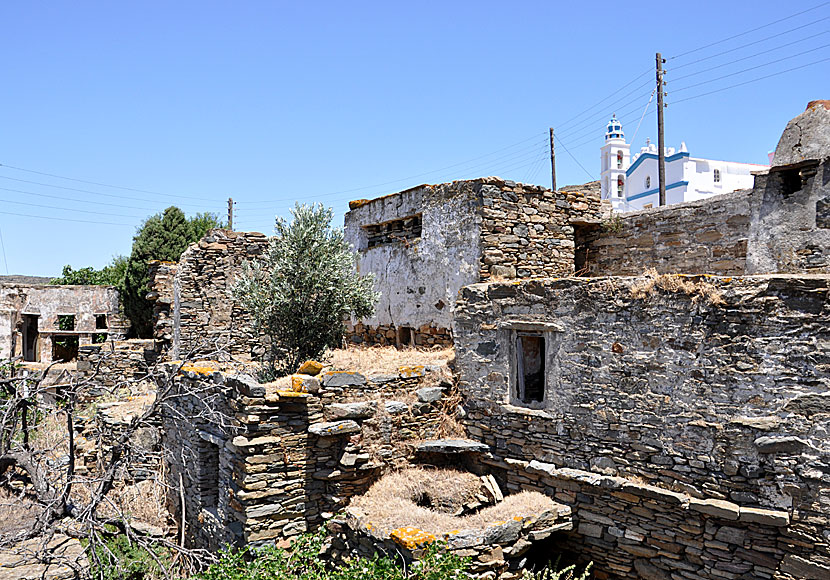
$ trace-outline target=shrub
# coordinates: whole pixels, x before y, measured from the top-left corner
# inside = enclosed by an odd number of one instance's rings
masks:
[[[354,269],[354,256],[344,239],[342,230],[331,227],[332,210],[319,205],[298,205],[292,210],[293,220],[289,223],[279,216],[276,221],[275,234],[262,258],[246,264],[234,288],[234,296],[251,315],[256,330],[270,337],[270,347],[263,362],[272,377],[291,372],[304,360],[319,357],[327,347],[340,347],[345,330],[344,321],[347,316],[364,317],[373,314],[378,295],[373,291],[373,276],[360,276]]]

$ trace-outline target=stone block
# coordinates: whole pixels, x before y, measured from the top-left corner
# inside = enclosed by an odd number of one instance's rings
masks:
[[[808,446],[807,442],[797,437],[789,436],[764,436],[758,438],[754,441],[759,453],[770,454],[774,453],[789,454],[796,454],[801,452],[804,448]]]
[[[440,387],[425,387],[416,391],[416,394],[419,401],[423,403],[430,403],[437,402],[443,395],[443,389]]]
[[[308,360],[303,363],[299,368],[297,372],[299,374],[314,376],[318,375],[322,370],[324,366],[322,363],[312,360]]]
[[[781,527],[789,525],[790,521],[789,514],[783,511],[778,511],[756,508],[740,508],[739,521],[750,523],[756,523],[767,526]]]
[[[351,419],[365,419],[374,415],[377,407],[377,402],[373,401],[364,401],[366,402],[344,403],[332,403],[326,407],[327,414],[332,420]]]
[[[727,501],[715,499],[703,499],[691,498],[689,502],[689,508],[694,511],[727,520],[737,521],[740,514],[740,509],[738,505]]]
[[[393,415],[397,415],[405,413],[410,409],[407,404],[402,402],[396,401],[386,401],[384,407],[387,414]]]
[[[481,453],[489,451],[489,446],[485,444],[475,441],[458,439],[438,439],[423,442],[418,445],[416,449],[417,453],[433,453],[448,454],[471,453]]]
[[[318,375],[321,377],[323,386],[328,387],[357,386],[362,386],[366,384],[366,379],[363,375],[359,373],[340,371],[327,371]]]
[[[309,432],[320,437],[327,437],[351,435],[360,432],[360,427],[354,420],[342,420],[340,421],[318,423],[314,424],[309,427]]]

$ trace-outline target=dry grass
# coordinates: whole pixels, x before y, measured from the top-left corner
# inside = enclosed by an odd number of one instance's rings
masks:
[[[432,365],[445,368],[454,357],[454,347],[446,347],[431,349],[407,348],[398,349],[391,346],[377,346],[375,347],[355,347],[328,351],[325,355],[323,362],[330,366],[332,370],[350,370],[362,373],[394,374],[398,372],[398,368],[402,366]]]
[[[451,515],[465,503],[474,501],[481,488],[481,480],[473,474],[449,470],[413,468],[388,474],[375,483],[364,495],[352,499],[351,505],[365,514],[367,522],[387,533],[397,528],[414,527],[437,536],[460,530],[482,528],[520,516],[535,516],[554,507],[554,501],[539,492],[522,492],[508,497],[503,501],[466,516]],[[433,507],[423,507],[417,500],[428,497]]]
[[[692,302],[696,304],[701,301],[711,305],[721,305],[726,304],[721,291],[712,283],[704,279],[676,274],[660,274],[652,267],[644,273],[642,278],[631,285],[630,290],[633,298],[644,300],[655,294],[657,289],[676,294],[681,293],[692,297]]]

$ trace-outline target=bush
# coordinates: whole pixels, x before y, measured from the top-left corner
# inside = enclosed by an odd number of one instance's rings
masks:
[[[57,285],[97,285],[120,286],[123,280],[127,262],[127,258],[123,256],[115,256],[109,265],[100,270],[96,270],[91,267],[86,267],[75,270],[69,265],[64,265],[61,276],[50,280],[50,284]]]
[[[276,219],[275,234],[262,258],[246,264],[234,288],[234,296],[251,315],[256,330],[270,337],[271,343],[265,359],[266,369],[276,376],[293,372],[302,361],[320,356],[325,349],[340,346],[345,331],[344,320],[350,315],[360,318],[372,315],[378,296],[373,290],[373,275],[362,276],[355,272],[353,253],[344,239],[342,230],[331,227],[332,211],[318,204],[312,206],[297,204],[292,211],[293,219],[290,224],[280,217]]]
[[[372,558],[353,558],[329,569],[320,556],[324,541],[324,533],[318,533],[300,536],[289,550],[271,547],[222,552],[219,562],[197,577],[202,580],[402,580],[447,580],[464,578],[469,564],[469,560],[444,551],[441,545],[434,544],[427,549],[424,557],[405,570],[389,558],[376,556]]]
[[[92,577],[101,580],[160,580],[169,577],[165,570],[170,570],[173,561],[171,553],[167,550],[159,546],[154,548],[155,558],[145,549],[135,543],[131,543],[125,535],[121,534],[112,536],[104,545],[97,545],[90,556],[91,568],[90,572]]]

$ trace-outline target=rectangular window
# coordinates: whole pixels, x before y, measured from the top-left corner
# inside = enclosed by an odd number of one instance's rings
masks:
[[[107,318],[107,314],[95,314],[96,329],[108,329]]]
[[[57,315],[57,326],[58,330],[67,331],[71,331],[75,330],[75,315]]]
[[[517,399],[525,404],[541,403],[544,399],[545,393],[545,340],[542,334],[518,332],[516,341],[517,385]]]
[[[406,244],[410,240],[421,237],[422,227],[422,214],[418,214],[378,224],[364,226],[367,238],[367,247],[370,248],[385,244],[402,243]]]

